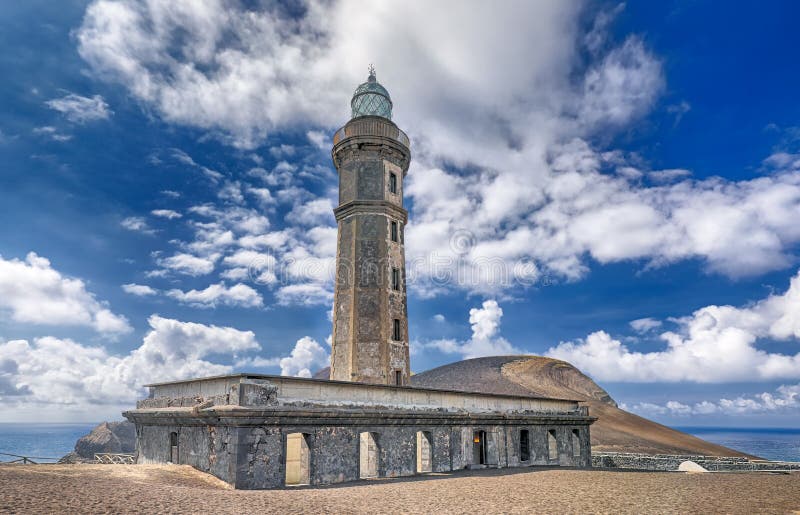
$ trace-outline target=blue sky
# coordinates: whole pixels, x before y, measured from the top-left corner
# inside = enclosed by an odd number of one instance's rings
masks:
[[[465,357],[515,352],[551,355],[572,361],[632,411],[675,425],[795,426],[800,415],[800,284],[797,254],[800,235],[800,108],[795,100],[800,74],[792,59],[799,37],[791,25],[799,8],[790,2],[730,4],[724,12],[712,2],[527,2],[496,12],[480,4],[397,4],[225,2],[29,2],[0,6],[0,103],[0,221],[0,404],[21,420],[89,420],[113,416],[140,395],[142,382],[232,371],[301,374],[324,366],[329,350],[336,175],[330,160],[330,134],[348,119],[350,96],[372,62],[394,101],[395,122],[411,136],[414,160],[405,184],[408,211],[409,312],[413,370],[420,371]],[[451,279],[437,282],[433,262]]]

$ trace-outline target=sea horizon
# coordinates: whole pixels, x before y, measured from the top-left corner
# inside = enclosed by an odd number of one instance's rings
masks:
[[[0,453],[49,458],[48,462],[56,460],[73,451],[77,440],[91,431],[99,422],[39,422],[35,423],[21,422],[0,422]],[[714,443],[770,460],[800,462],[800,428],[707,426],[674,426],[673,428]],[[10,456],[0,456],[0,462],[10,460]]]

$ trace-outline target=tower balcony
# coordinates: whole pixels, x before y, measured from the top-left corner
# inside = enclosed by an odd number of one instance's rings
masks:
[[[408,136],[392,122],[385,118],[378,116],[362,116],[350,120],[346,125],[337,130],[333,137],[333,144],[335,146],[345,139],[356,136],[377,136],[392,139],[410,150],[410,142]]]

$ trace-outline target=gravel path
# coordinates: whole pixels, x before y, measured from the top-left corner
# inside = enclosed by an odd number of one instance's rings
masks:
[[[297,488],[267,491],[235,491],[216,479],[186,466],[160,465],[115,466],[111,465],[35,465],[31,466],[0,466],[0,512],[25,513],[256,513],[483,513],[789,513],[800,509],[800,473],[786,475],[758,473],[701,474],[629,472],[550,469],[468,471],[437,475],[423,479],[415,478],[374,480],[320,488]]]

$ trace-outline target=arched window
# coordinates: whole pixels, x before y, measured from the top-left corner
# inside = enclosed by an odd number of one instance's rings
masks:
[[[426,473],[432,471],[432,446],[431,433],[424,431],[418,431],[416,436],[417,442],[417,473]]]

